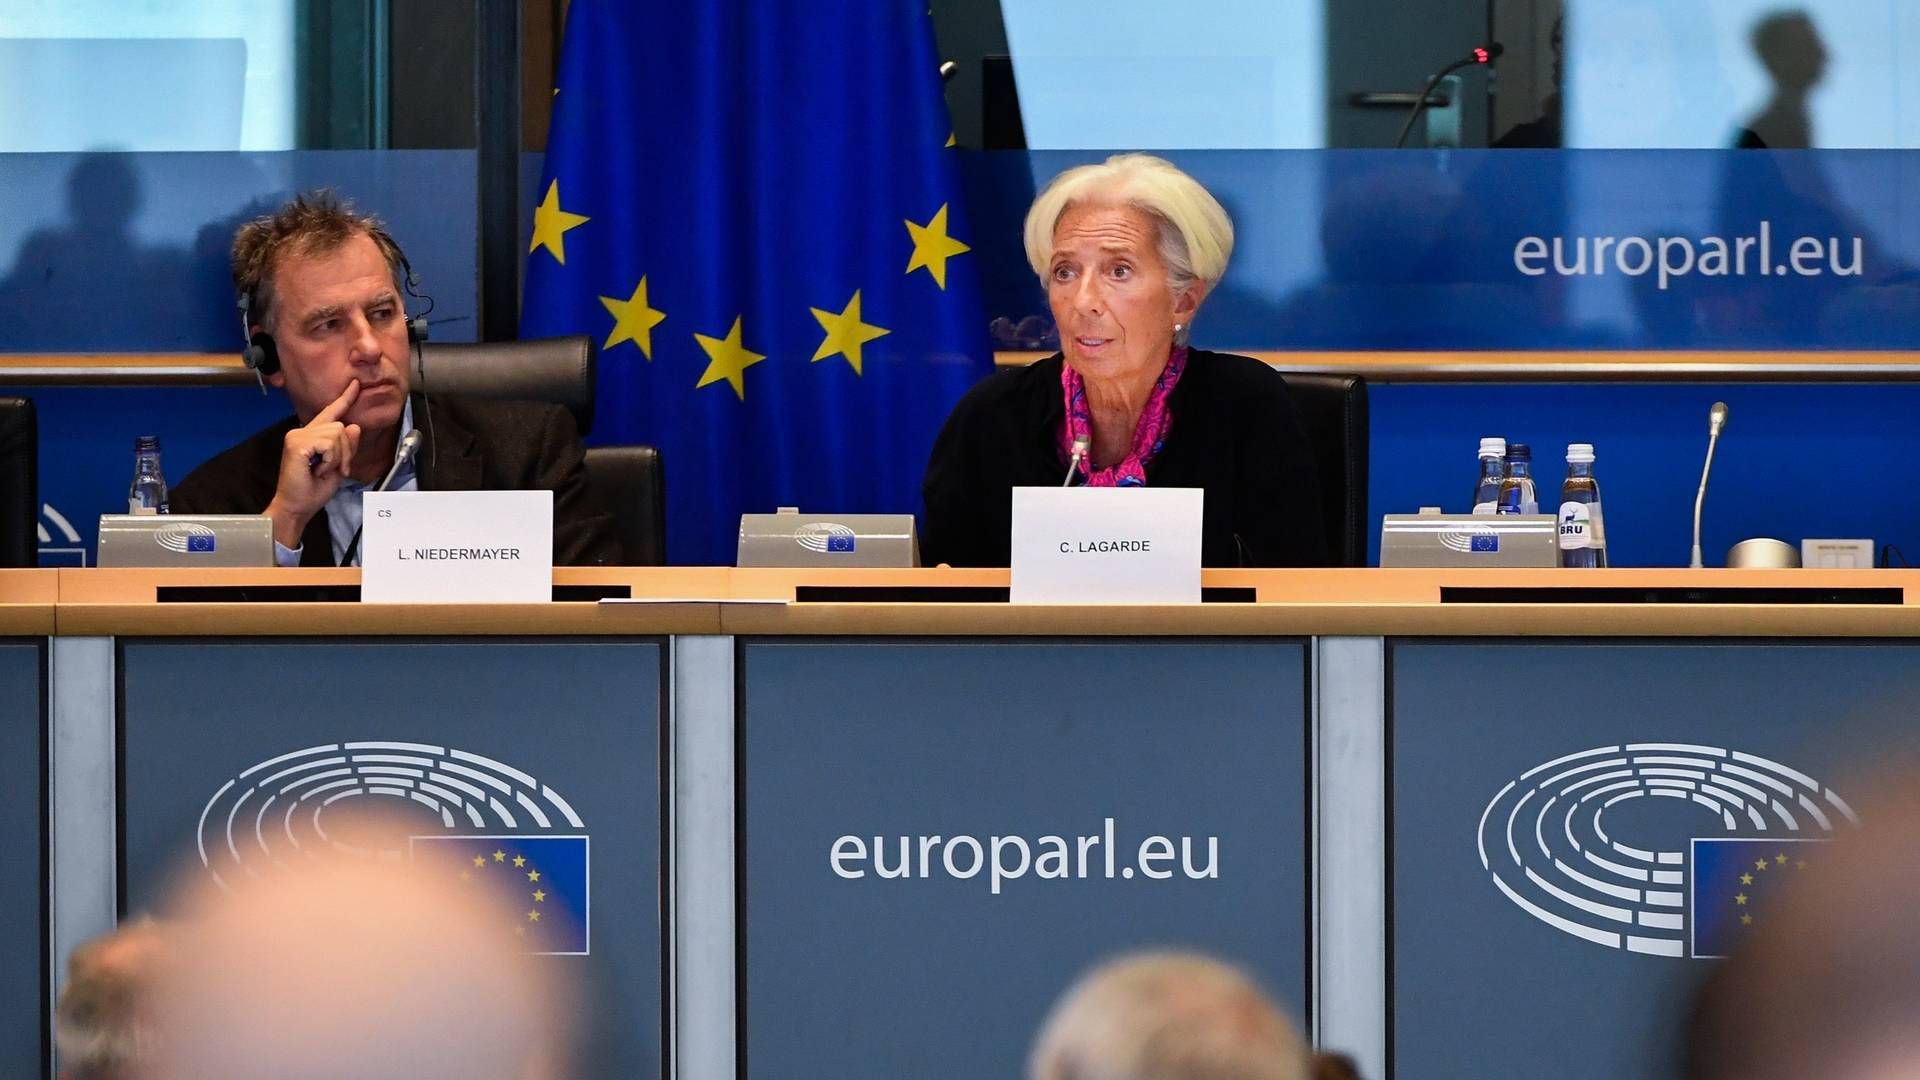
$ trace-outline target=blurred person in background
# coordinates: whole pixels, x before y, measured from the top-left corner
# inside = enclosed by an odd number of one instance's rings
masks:
[[[1877,794],[1856,804],[1861,828],[1842,830],[1831,843],[1794,845],[1797,870],[1777,894],[1752,911],[1752,934],[1708,976],[1694,1000],[1684,1039],[1681,1074],[1691,1080],[1781,1080],[1816,1077],[1826,1080],[1887,1080],[1920,1077],[1920,902],[1920,859],[1914,858],[1920,831],[1920,769],[1908,768],[1867,789]]]
[[[152,983],[167,946],[167,930],[151,919],[139,919],[76,947],[68,960],[68,978],[56,1006],[54,1035],[62,1080],[134,1080],[145,1075],[139,1068],[153,1047]]]
[[[419,1080],[426,1077],[459,1077],[463,1080],[551,1080],[565,1075],[561,1018],[571,1009],[547,967],[522,951],[513,934],[514,915],[480,888],[412,864],[386,860],[338,858],[318,860],[236,883],[231,891],[207,883],[187,894],[173,952],[155,984],[159,1033],[153,1067],[142,1080],[197,1080],[209,1077],[272,1077],[278,1080]]]
[[[1118,958],[1087,973],[1066,992],[1044,1024],[1028,1063],[1029,1080],[1304,1080],[1315,1075],[1308,1048],[1290,1020],[1247,976],[1225,963],[1192,953],[1149,952]]]

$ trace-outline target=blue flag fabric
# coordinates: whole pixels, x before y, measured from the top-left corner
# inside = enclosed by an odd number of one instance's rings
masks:
[[[570,7],[525,283],[522,330],[529,337],[586,332],[601,346],[594,444],[656,444],[666,467],[670,560],[682,564],[733,564],[739,514],[792,505],[808,512],[909,512],[920,508],[919,486],[933,438],[958,396],[992,369],[967,220],[961,204],[930,19],[924,0],[755,0],[745,3],[634,4],[629,0],[574,0]]]
[[[1817,864],[1823,839],[1795,838],[1783,839],[1696,838],[1692,842],[1691,906],[1693,922],[1693,955],[1697,957],[1722,957],[1730,955],[1755,927],[1765,922],[1770,905],[1788,882]]]

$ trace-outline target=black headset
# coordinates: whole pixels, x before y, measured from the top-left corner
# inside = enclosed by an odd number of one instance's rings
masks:
[[[253,290],[240,292],[237,304],[241,316],[243,335],[248,343],[241,354],[246,367],[255,373],[265,391],[264,378],[280,371],[281,363],[273,336],[264,329],[253,331]],[[375,241],[384,254],[397,261],[402,273],[402,285],[408,295],[424,303],[424,309],[406,321],[410,353],[429,339],[428,316],[434,308],[434,298],[418,291],[419,279],[402,250],[394,242],[375,237]]]

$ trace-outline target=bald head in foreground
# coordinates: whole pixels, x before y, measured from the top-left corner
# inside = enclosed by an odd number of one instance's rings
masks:
[[[1710,974],[1695,1003],[1687,1035],[1683,1073],[1690,1080],[1785,1080],[1816,1076],[1828,1080],[1903,1080],[1920,1076],[1920,861],[1913,856],[1920,833],[1920,770],[1890,773],[1871,797],[1857,801],[1860,829],[1842,829],[1831,844],[1799,844],[1806,864],[1775,902],[1757,910],[1752,938]]]
[[[1047,1019],[1028,1064],[1029,1080],[1306,1080],[1312,1073],[1308,1048],[1291,1022],[1249,978],[1224,963],[1192,953],[1156,952],[1123,957],[1094,969],[1072,986]]]
[[[451,877],[388,861],[337,858],[294,867],[285,872],[236,883],[232,892],[206,885],[188,900],[171,955],[154,987],[159,1036],[152,1069],[142,1078],[269,1077],[286,1080],[352,1077],[358,1080],[413,1080],[440,1076],[482,1080],[540,1080],[561,1075],[557,1017],[564,1008],[543,968],[521,952],[511,932],[512,914],[496,908],[479,889],[462,889]]]

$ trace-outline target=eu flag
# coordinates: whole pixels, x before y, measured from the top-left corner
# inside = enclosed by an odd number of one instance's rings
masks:
[[[1722,957],[1730,955],[1755,927],[1764,923],[1772,902],[1790,881],[1818,863],[1819,846],[1826,840],[1802,838],[1768,839],[1697,838],[1692,841],[1691,905],[1693,922],[1693,955],[1697,957]]]
[[[906,512],[919,509],[919,486],[934,434],[961,393],[992,369],[962,201],[925,0],[766,0],[640,4],[627,0],[574,0],[569,9],[548,145],[528,259],[522,327],[527,337],[586,332],[601,344],[595,442],[656,444],[668,471],[669,553],[675,563],[732,564],[739,514],[795,505],[807,512]]]
[[[412,860],[446,876],[452,887],[485,890],[511,924],[511,929],[528,953],[586,956],[590,951],[589,901],[590,897],[589,837],[582,835],[559,836],[534,834],[474,835],[435,834],[411,837]]]

